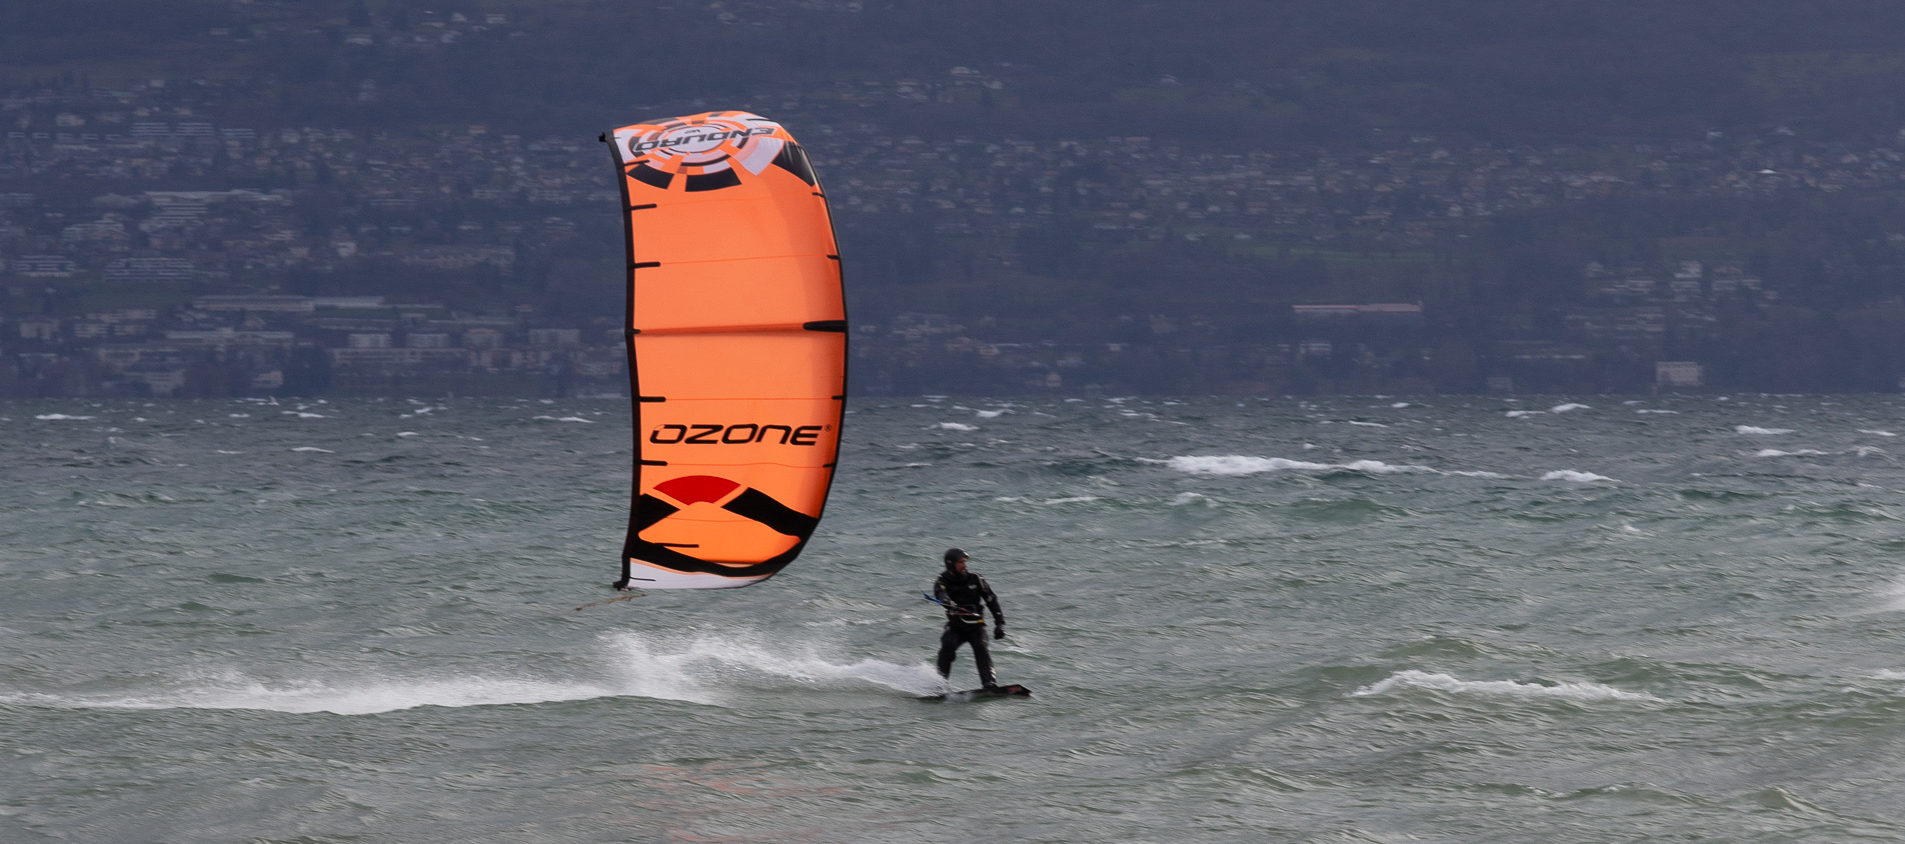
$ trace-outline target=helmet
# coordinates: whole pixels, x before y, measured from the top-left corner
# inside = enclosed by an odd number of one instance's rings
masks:
[[[961,548],[954,547],[946,550],[943,556],[943,560],[946,568],[950,569],[958,562],[967,559],[967,554]]]

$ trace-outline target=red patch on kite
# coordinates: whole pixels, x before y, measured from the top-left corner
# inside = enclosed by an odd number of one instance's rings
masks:
[[[734,481],[713,476],[697,475],[677,477],[657,484],[654,489],[685,505],[704,502],[716,502],[730,494],[742,485]]]

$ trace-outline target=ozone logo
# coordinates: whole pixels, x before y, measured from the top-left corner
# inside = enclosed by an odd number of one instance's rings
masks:
[[[670,423],[659,425],[649,433],[648,442],[660,445],[690,444],[697,445],[744,445],[758,443],[805,446],[817,446],[825,427],[820,425],[795,426],[776,424],[740,423],[725,425],[709,423],[705,424],[684,424]]]
[[[731,111],[712,113],[629,127],[618,133],[617,139],[626,154],[624,165],[632,168],[643,167],[669,175],[702,176],[727,171],[736,166],[750,173],[759,173],[773,162],[791,138],[778,123],[746,112]]]

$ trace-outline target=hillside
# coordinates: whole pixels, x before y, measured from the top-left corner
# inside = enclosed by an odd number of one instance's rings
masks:
[[[9,313],[63,316],[212,292],[392,294],[486,312],[526,306],[556,324],[598,313],[619,261],[595,133],[635,119],[719,107],[754,108],[797,128],[832,193],[864,347],[882,351],[857,372],[870,389],[1020,389],[1050,383],[1152,391],[1423,389],[1649,389],[1657,360],[1700,361],[1708,385],[1739,389],[1894,389],[1905,369],[1900,308],[1905,222],[1900,176],[1905,7],[1883,2],[1417,2],[1355,0],[1295,8],[1232,0],[1196,4],[1007,2],[597,3],[244,2],[87,0],[0,7],[0,114],[11,128],[0,185],[0,251]],[[101,197],[157,191],[282,190],[289,205],[253,208],[190,236],[154,233],[152,202],[101,215]],[[1294,304],[1419,303],[1417,322],[1305,321]],[[183,260],[212,271],[187,287],[114,283],[130,259]],[[74,263],[60,284],[25,283],[20,258],[53,253]],[[243,231],[249,227],[295,243],[283,255]],[[119,166],[130,149],[159,165]],[[479,270],[428,269],[470,260]]]

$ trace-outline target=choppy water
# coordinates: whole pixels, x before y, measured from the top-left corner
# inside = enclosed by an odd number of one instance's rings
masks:
[[[855,401],[833,506],[805,557],[776,579],[742,591],[668,592],[575,612],[609,594],[628,496],[627,411],[619,402],[13,403],[0,408],[0,841],[41,841],[1322,841],[1897,840],[1905,837],[1905,466],[1905,402],[1892,398],[1688,397],[1517,402],[1494,399]],[[923,705],[939,621],[920,596],[946,545],[962,545],[1003,596],[1012,637],[995,650],[1003,679],[1035,688],[1033,700]]]

